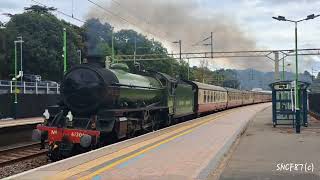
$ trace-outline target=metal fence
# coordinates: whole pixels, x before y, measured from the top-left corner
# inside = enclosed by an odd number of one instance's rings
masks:
[[[60,86],[58,83],[50,82],[35,82],[15,81],[6,81],[0,80],[0,94],[14,94],[15,92],[19,94],[60,94]]]

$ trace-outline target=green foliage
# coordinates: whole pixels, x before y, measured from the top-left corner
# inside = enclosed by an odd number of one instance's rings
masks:
[[[6,47],[5,36],[6,38],[6,31],[5,31],[2,29],[0,29],[0,79],[3,79],[5,76],[4,72],[7,66],[5,59],[6,55],[5,51]]]
[[[83,40],[85,44],[85,50],[84,55],[106,55],[111,56],[111,49],[112,31],[112,27],[108,24],[103,24],[97,19],[88,19],[82,27],[82,34]]]
[[[23,8],[26,10],[24,11],[31,12],[41,13],[44,14],[50,12],[48,11],[53,11],[57,10],[56,8],[52,7],[47,7],[36,5],[32,5],[31,7],[27,7]]]
[[[14,42],[18,36],[22,36],[24,41],[23,46],[23,56],[24,62],[23,61],[24,73],[39,74],[45,79],[56,80],[60,80],[63,74],[63,56],[62,58],[63,50],[63,28],[67,28],[67,39],[68,65],[69,67],[75,64],[78,60],[77,49],[81,49],[83,45],[76,29],[68,23],[59,20],[53,15],[47,12],[43,14],[36,10],[29,9],[28,11],[22,14],[14,15],[3,30],[6,35],[0,37],[1,38],[0,42],[4,42],[4,46],[0,47],[1,51],[5,52],[4,57],[0,56],[1,72],[2,78],[8,78],[8,76],[14,72]],[[20,52],[19,47],[17,52]],[[18,61],[18,67],[20,62]]]

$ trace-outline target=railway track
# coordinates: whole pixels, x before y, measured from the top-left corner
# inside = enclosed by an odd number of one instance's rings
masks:
[[[9,164],[32,158],[43,155],[47,153],[47,151],[46,149],[40,150],[40,143],[32,143],[34,144],[29,144],[11,148],[0,150],[0,167],[2,167]]]

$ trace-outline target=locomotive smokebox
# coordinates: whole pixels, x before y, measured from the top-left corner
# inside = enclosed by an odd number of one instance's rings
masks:
[[[95,113],[99,107],[107,107],[114,104],[117,98],[118,93],[116,93],[118,89],[112,85],[119,83],[118,79],[113,72],[108,69],[103,68],[99,62],[101,60],[101,56],[90,56],[89,59],[90,63],[76,66],[68,71],[64,77],[61,89],[62,93],[62,98],[64,102],[67,106],[73,113],[82,114],[86,114]]]

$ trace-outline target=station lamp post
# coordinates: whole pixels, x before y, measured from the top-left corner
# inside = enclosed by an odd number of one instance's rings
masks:
[[[296,125],[300,127],[300,102],[299,98],[298,89],[298,79],[299,81],[298,74],[298,54],[297,29],[297,24],[300,22],[308,20],[314,19],[320,16],[320,15],[316,15],[313,14],[309,15],[306,18],[298,20],[292,20],[288,19],[283,16],[273,17],[272,18],[279,21],[284,21],[291,22],[295,24],[295,62],[295,70],[296,68],[295,77],[295,103],[296,101],[295,108]],[[299,127],[299,132],[296,133],[300,133],[300,128]]]
[[[66,28],[63,28],[63,56],[64,60],[63,63],[64,67],[63,65],[63,70],[64,74],[66,73],[67,69],[67,33]]]
[[[78,49],[77,52],[79,56],[79,64],[82,64],[82,53],[80,49]]]
[[[285,55],[283,55],[282,62],[282,81],[285,81]]]
[[[175,41],[171,43],[179,44],[179,59],[182,60],[182,42],[180,39],[179,41]]]
[[[17,91],[17,81],[20,77],[22,82],[23,73],[22,64],[22,44],[24,41],[22,40],[22,36],[20,36],[16,38],[19,40],[15,40],[14,43],[15,48],[14,51],[14,63],[15,67],[14,72],[14,78],[12,79],[15,83],[14,94],[14,117],[16,120],[17,116],[17,108],[18,104]],[[17,71],[18,73],[17,63],[17,43],[20,43],[20,70],[18,75]]]
[[[111,48],[112,54],[112,61],[110,62],[114,63],[115,59],[114,50],[114,27],[111,27],[111,39],[112,37],[111,41],[112,47],[111,46],[112,50]]]
[[[181,40],[177,40],[179,41],[175,41],[171,43],[178,44],[179,44],[179,58],[181,62],[182,58],[182,41]],[[188,81],[189,79],[189,78],[190,74],[189,76],[190,71],[189,58],[188,59]]]
[[[18,36],[20,37],[17,37],[18,41],[15,41],[15,50],[16,48],[16,43],[20,43],[20,70],[19,74],[21,75],[21,80],[22,82],[23,72],[23,60],[22,56],[24,56],[22,54],[23,50],[23,46],[22,45],[24,41],[23,42],[22,36]]]

